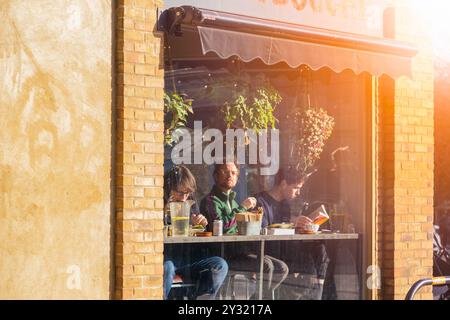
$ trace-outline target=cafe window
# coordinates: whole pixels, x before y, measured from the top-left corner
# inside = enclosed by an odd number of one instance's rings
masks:
[[[370,263],[372,230],[373,194],[373,130],[378,76],[385,75],[395,79],[401,76],[411,76],[411,58],[419,52],[413,45],[386,37],[394,22],[395,12],[381,3],[373,10],[356,9],[353,16],[304,9],[289,10],[287,2],[249,1],[243,5],[238,1],[194,1],[169,1],[158,22],[158,30],[164,31],[165,109],[166,122],[165,175],[165,199],[173,207],[165,210],[166,227],[164,276],[165,298],[196,298],[200,295],[217,299],[361,299],[368,290],[363,272]],[[224,165],[214,165],[214,161],[222,162],[224,154],[229,158]],[[231,162],[235,156],[240,166]]]
[[[167,237],[165,247],[165,260],[176,260],[177,267],[194,263],[203,257],[221,257],[227,262],[229,270],[215,298],[268,299],[361,299],[363,290],[361,281],[362,257],[360,240],[366,232],[368,161],[371,103],[372,77],[367,73],[356,74],[350,70],[337,73],[326,67],[315,70],[306,65],[293,68],[283,62],[267,65],[260,58],[245,62],[237,56],[222,58],[214,53],[203,54],[196,29],[184,30],[182,36],[167,35],[165,46],[165,90],[167,94],[176,93],[193,106],[185,124],[193,141],[195,125],[201,123],[202,133],[209,129],[217,129],[225,134],[226,127],[226,105],[232,105],[239,94],[248,94],[248,104],[254,99],[255,93],[259,88],[270,88],[281,97],[274,110],[275,126],[279,131],[279,146],[278,153],[279,169],[288,172],[296,168],[308,175],[298,195],[287,201],[288,205],[283,207],[283,221],[272,221],[275,226],[284,228],[301,215],[308,215],[324,210],[331,218],[319,227],[319,234],[333,236],[316,241],[298,240],[269,240],[270,235],[265,235],[265,252],[258,237],[226,241],[213,241],[214,237],[197,238],[194,242]],[[237,203],[275,187],[277,171],[268,175],[261,175],[261,164],[248,162],[239,165],[239,177],[234,189]],[[192,199],[199,204],[210,193],[215,183],[213,174],[214,166],[203,163],[193,163],[193,154],[190,162],[184,164],[196,179],[197,188]],[[169,298],[196,298],[196,291],[212,280],[205,275],[183,280],[188,284],[170,290]],[[317,150],[310,165],[303,164],[309,159],[296,148],[303,134],[310,140],[317,134],[324,145],[311,145]],[[165,146],[165,169],[168,173],[173,166],[173,146]],[[306,132],[302,126],[311,121],[316,132]],[[249,157],[249,146],[246,146],[245,160]],[[307,252],[293,256],[292,251]],[[267,233],[267,230],[258,230],[258,234]],[[328,129],[328,136],[320,138]],[[310,115],[301,114],[311,109]],[[208,221],[211,232],[213,221]],[[244,266],[235,261],[244,261]]]

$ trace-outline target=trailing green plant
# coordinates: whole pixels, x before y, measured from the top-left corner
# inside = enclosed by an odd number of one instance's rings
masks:
[[[295,128],[300,128],[300,134],[294,138],[291,151],[291,158],[298,162],[295,165],[295,169],[299,171],[304,176],[320,157],[323,151],[326,142],[330,137],[333,131],[335,124],[334,118],[323,109],[319,107],[308,106],[308,107],[295,112],[293,124]]]
[[[180,95],[174,92],[170,93],[164,93],[164,107],[165,137],[164,135],[165,144],[171,146],[174,142],[172,133],[179,128],[185,127],[189,113],[193,114],[192,105],[192,100],[185,99]]]
[[[274,111],[276,107],[282,100],[282,98],[276,89],[264,87],[259,87],[255,93],[242,93],[238,94],[235,100],[231,102],[225,102],[223,109],[224,120],[227,128],[241,128],[245,130],[252,129],[258,133],[262,130],[270,128],[275,128],[277,120],[274,115]]]

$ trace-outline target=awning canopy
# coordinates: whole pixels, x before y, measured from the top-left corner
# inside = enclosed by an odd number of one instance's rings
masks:
[[[369,37],[304,26],[261,19],[186,6],[167,9],[161,20],[162,28],[172,34],[181,34],[181,25],[195,26],[198,30],[203,54],[213,52],[222,58],[236,56],[247,62],[258,58],[268,65],[284,62],[293,68],[303,65],[307,65],[314,70],[324,67],[328,67],[337,73],[349,68],[357,74],[365,71],[377,76],[386,74],[394,78],[404,75],[411,77],[411,58],[417,54],[417,49],[409,44],[390,39]]]

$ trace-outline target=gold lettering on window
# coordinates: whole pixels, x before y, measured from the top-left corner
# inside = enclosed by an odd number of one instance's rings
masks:
[[[314,12],[321,12],[322,10],[322,0],[310,0],[310,4],[311,8],[313,11]]]
[[[286,6],[290,5],[297,11],[302,11],[309,7],[313,13],[317,13],[328,14],[334,17],[340,17],[346,19],[356,19],[358,20],[366,18],[367,12],[367,0],[289,0],[272,0],[272,4],[276,6]],[[271,1],[263,0],[258,0],[259,3],[266,4]]]
[[[273,4],[278,5],[284,5],[288,3],[288,0],[272,0]]]
[[[336,0],[326,0],[326,5],[328,13],[332,16],[336,16],[337,10]]]
[[[356,0],[343,0],[342,3],[343,16],[346,18],[353,18],[358,17],[358,15],[359,11],[357,7]]]
[[[295,9],[299,11],[301,11],[305,9],[307,2],[307,0],[292,0],[292,3]]]

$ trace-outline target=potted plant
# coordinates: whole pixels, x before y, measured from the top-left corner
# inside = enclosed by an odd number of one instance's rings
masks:
[[[277,90],[269,87],[258,87],[254,92],[248,91],[239,93],[235,99],[231,103],[227,101],[224,105],[223,110],[224,119],[227,129],[232,128],[239,128],[245,131],[251,129],[258,133],[269,128],[275,128],[277,120],[274,115],[275,107],[283,100]],[[249,143],[247,135],[246,137],[246,144]]]
[[[319,107],[314,107],[309,104],[306,108],[300,108],[300,110],[296,110],[293,118],[294,128],[299,128],[300,130],[299,134],[295,137],[291,147],[291,158],[296,162],[294,165],[296,170],[304,176],[306,176],[308,172],[315,164],[315,163],[320,157],[322,153],[326,142],[330,137],[333,131],[335,124],[334,118],[323,109]]]
[[[177,94],[176,92],[165,92],[164,95],[164,112],[165,134],[164,136],[165,144],[171,147],[175,141],[173,133],[179,128],[185,127],[189,113],[193,114],[192,105],[192,100],[185,98],[185,96]]]

